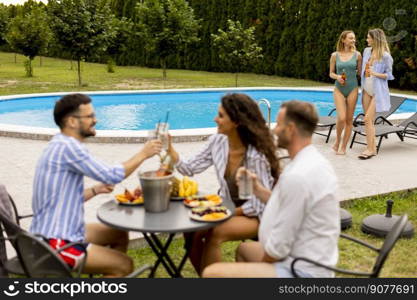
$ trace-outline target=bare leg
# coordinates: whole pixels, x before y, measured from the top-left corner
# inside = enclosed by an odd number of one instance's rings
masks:
[[[357,101],[358,95],[358,90],[356,87],[349,95],[347,99],[346,114],[343,139],[342,144],[337,154],[342,155],[346,154],[346,151],[347,145],[351,136],[353,124],[353,117]]]
[[[206,244],[203,253],[201,265],[201,270],[207,266],[213,263],[221,261],[221,249],[220,247],[221,243],[228,241],[232,241],[251,238],[255,237],[257,233],[259,222],[257,218],[251,218],[244,216],[235,216],[218,226],[212,229],[206,237]]]
[[[88,249],[88,253],[86,263],[83,270],[83,273],[94,274],[103,274],[103,277],[123,277],[127,275],[133,271],[133,263],[132,259],[125,254],[119,251],[102,246],[91,244]]]
[[[265,252],[262,245],[258,242],[245,242],[240,244],[236,252],[236,261],[241,262],[262,262]]]
[[[133,271],[133,261],[123,252],[126,252],[129,239],[127,232],[120,231],[106,226],[102,224],[87,224],[86,229],[86,241],[90,243],[88,250],[87,260],[83,271],[86,273],[97,274],[102,274],[106,277],[122,277]]]
[[[201,263],[203,250],[205,245],[205,237],[208,233],[207,229],[206,231],[202,231],[194,232],[192,234],[192,241],[189,254],[189,258],[197,273],[200,273],[201,267]]]
[[[107,226],[103,224],[96,223],[86,224],[86,241],[93,244],[104,246],[108,246],[113,249],[117,250],[124,253],[127,251],[129,240],[128,232],[115,229]]]
[[[277,277],[274,265],[270,263],[261,262],[253,263],[238,262],[236,263],[216,263],[209,266],[203,271],[202,277],[209,278],[221,278],[219,277],[228,278],[248,278],[246,277],[255,278],[268,278]]]
[[[365,115],[364,119],[365,125],[366,138],[367,142],[367,147],[363,154],[370,155],[375,155],[376,153],[375,134],[375,130],[374,121],[376,113],[375,99],[368,94],[364,91],[363,90],[364,95],[363,96],[363,107]]]
[[[337,114],[336,127],[336,140],[332,148],[336,153],[339,151],[339,147],[342,133],[345,127],[346,119],[346,102],[345,98],[341,92],[336,88],[335,88],[333,93],[334,97],[334,103],[336,107]]]

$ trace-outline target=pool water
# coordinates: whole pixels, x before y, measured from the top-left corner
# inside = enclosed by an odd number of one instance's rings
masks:
[[[119,94],[91,95],[98,120],[96,128],[100,130],[144,130],[154,128],[156,123],[164,120],[167,111],[169,111],[169,121],[170,129],[182,129],[216,127],[214,120],[222,96],[227,93],[223,91],[185,91],[183,92],[164,92]],[[53,118],[53,105],[61,96],[44,96],[0,101],[0,123],[36,127],[56,128]],[[320,115],[326,115],[334,106],[332,92],[324,91],[282,90],[244,90],[243,93],[248,93],[255,101],[266,97],[271,103],[271,121],[274,122],[279,107],[282,102],[293,99],[308,101],[315,104]],[[417,112],[417,100],[407,100],[397,112]],[[266,119],[267,113],[266,105],[262,104],[261,108]],[[360,100],[358,102],[355,114],[361,112]],[[231,92],[239,92],[235,90]]]

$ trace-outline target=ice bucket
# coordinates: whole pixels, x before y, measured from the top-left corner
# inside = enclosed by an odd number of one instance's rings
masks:
[[[145,211],[150,212],[162,212],[168,210],[170,201],[170,197],[172,181],[173,174],[165,176],[157,176],[155,171],[147,171],[149,172],[138,173],[142,189],[144,201],[144,205]]]

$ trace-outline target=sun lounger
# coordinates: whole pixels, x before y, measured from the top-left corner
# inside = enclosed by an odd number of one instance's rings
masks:
[[[374,123],[377,124],[383,123],[383,119],[385,118],[386,119],[396,111],[398,110],[398,109],[403,103],[406,99],[405,97],[391,96],[390,97],[391,107],[389,111],[385,112],[377,112],[375,116],[375,119]],[[364,113],[359,113],[355,118],[353,122],[354,127],[364,125],[364,123],[363,119],[365,115]]]
[[[404,137],[417,139],[417,112],[410,117],[402,122],[398,125],[394,125],[389,121],[385,118],[381,117],[380,116],[381,124],[375,124],[375,135],[379,140],[377,146],[377,152],[379,152],[383,137],[388,138],[388,135],[394,133],[398,136],[401,141],[404,141]],[[353,129],[354,133],[351,143],[350,148],[352,148],[354,143],[362,144],[366,145],[365,143],[359,142],[355,140],[357,135],[358,134],[366,136],[365,130],[365,126],[358,126]]]
[[[319,119],[317,126],[318,128],[322,128],[329,127],[327,134],[324,134],[320,132],[315,131],[316,134],[321,135],[326,137],[326,143],[328,143],[331,133],[331,132],[333,128],[336,124],[336,117],[332,116],[333,112],[337,111],[336,110],[335,108],[329,112],[328,116],[320,116]]]
[[[333,129],[336,124],[337,117],[331,115],[336,111],[336,109],[332,109],[327,116],[320,116],[319,121],[317,127],[322,128],[329,127],[327,134],[322,133],[316,131],[315,133],[326,137],[326,143],[328,143],[331,133]],[[389,111],[385,112],[376,113],[375,120],[375,124],[379,124],[384,122],[383,120],[387,118],[395,112],[402,104],[407,98],[395,96],[391,96],[390,99],[391,103],[391,107]],[[356,126],[364,125],[363,118],[365,113],[359,113],[354,119],[353,124],[356,128]]]

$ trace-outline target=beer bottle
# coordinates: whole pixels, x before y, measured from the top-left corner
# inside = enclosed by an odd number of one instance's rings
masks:
[[[344,68],[341,75],[341,79],[342,78],[344,82],[343,81],[342,86],[344,86],[347,78],[346,73]]]
[[[367,62],[365,68],[365,77],[370,77],[370,64],[371,63]]]

